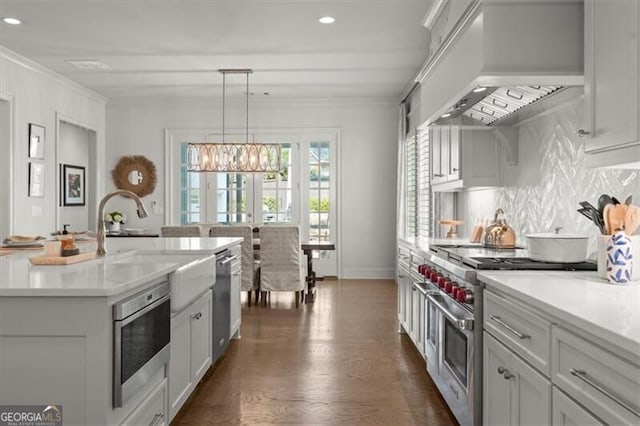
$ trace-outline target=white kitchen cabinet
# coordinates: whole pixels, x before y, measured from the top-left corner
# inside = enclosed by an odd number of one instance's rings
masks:
[[[398,287],[400,307],[400,314],[399,319],[401,331],[410,334],[411,332],[412,295],[412,290],[411,285],[412,285],[409,267],[400,263],[399,268],[399,276]]]
[[[458,126],[432,126],[430,130],[432,166],[432,183],[434,191],[453,191],[465,188],[498,186],[502,185],[502,146],[493,129],[481,130],[462,129]]]
[[[412,299],[412,304],[411,319],[410,332],[409,334],[416,348],[423,357],[425,352],[424,343],[424,339],[425,333],[424,329],[425,321],[425,296],[421,291],[421,289],[413,285],[413,279],[411,283],[412,289],[411,295]]]
[[[604,349],[586,339],[559,326],[552,326],[552,379],[555,384],[574,400],[588,408],[596,417],[601,419],[608,424],[640,424],[640,369],[636,366],[610,352],[611,348]]]
[[[459,20],[473,0],[445,0],[433,2],[431,7],[426,16],[428,17],[424,24],[430,31],[430,43],[428,57],[429,59],[439,49],[449,36]]]
[[[490,334],[484,331],[483,394],[483,423],[494,425],[526,425],[551,424],[551,382]]]
[[[613,1],[585,0],[585,126],[577,132],[585,138],[585,151],[590,154],[587,162],[593,166],[611,166],[635,163],[640,166],[640,137],[639,72],[640,45],[638,38],[640,9],[637,0],[619,0]]]
[[[560,391],[558,388],[554,387],[552,391],[552,426],[572,426],[576,425],[585,426],[601,426],[605,424],[592,415],[573,400]]]
[[[135,426],[139,425],[162,426],[168,424],[167,401],[167,380],[163,379],[161,383],[154,388],[144,401],[140,403],[137,407],[121,424],[121,426]]]
[[[171,358],[169,364],[169,398],[171,419],[175,416],[211,364],[212,324],[212,298],[211,291],[207,291],[182,311],[171,317]]]
[[[238,257],[232,262],[230,271],[231,275],[230,280],[230,337],[236,338],[240,338],[241,312],[241,283],[242,279],[241,256],[241,248],[239,244],[230,249],[231,254]]]

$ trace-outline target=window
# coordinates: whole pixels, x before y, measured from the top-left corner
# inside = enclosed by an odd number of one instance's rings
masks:
[[[417,139],[414,135],[406,139],[406,148],[405,152],[406,164],[406,202],[405,213],[406,233],[407,237],[412,237],[417,235],[417,219],[418,215],[417,194],[418,158],[418,149]]]
[[[417,234],[420,237],[429,237],[432,235],[431,224],[431,197],[430,174],[430,158],[429,131],[418,133],[417,158]]]
[[[330,185],[331,181],[330,162],[330,147],[329,142],[311,142],[309,148],[309,158],[308,162],[309,172],[309,177],[308,185],[309,191],[309,239],[312,241],[332,241],[332,237],[329,226],[330,218]]]
[[[201,185],[203,174],[191,172],[187,172],[187,144],[185,143],[180,145],[180,223],[184,225],[189,223],[200,222],[200,208],[203,192],[201,189]]]

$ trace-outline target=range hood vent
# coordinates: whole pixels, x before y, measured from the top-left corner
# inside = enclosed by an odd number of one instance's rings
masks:
[[[490,94],[463,112],[465,116],[488,125],[492,124],[496,121],[503,119],[524,107],[562,88],[562,86],[510,86],[498,88]]]

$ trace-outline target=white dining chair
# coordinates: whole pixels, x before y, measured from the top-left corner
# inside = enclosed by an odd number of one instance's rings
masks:
[[[244,239],[241,245],[241,262],[242,268],[241,291],[248,291],[248,305],[251,306],[252,292],[255,292],[255,299],[256,305],[258,304],[259,294],[260,261],[254,259],[253,237],[253,229],[251,225],[245,224],[232,224],[230,225],[211,225],[209,232],[209,237],[240,237]]]
[[[296,307],[300,306],[298,302],[303,301],[306,281],[306,265],[301,247],[300,227],[296,225],[281,225],[277,226],[260,226],[260,241],[261,263],[260,286],[263,304],[266,304],[267,296],[273,291],[294,291],[296,298]]]

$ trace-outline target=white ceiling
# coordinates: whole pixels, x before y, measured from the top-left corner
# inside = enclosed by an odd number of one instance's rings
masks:
[[[0,22],[0,45],[31,59],[109,98],[190,97],[219,96],[222,83],[220,68],[253,68],[249,89],[256,97],[281,98],[398,98],[425,61],[429,32],[420,24],[432,0],[0,0],[0,17],[15,16],[24,22],[17,27]],[[70,59],[97,59],[108,65],[112,70],[80,71],[64,61]],[[243,93],[244,75],[229,75],[226,83],[230,95]],[[335,16],[336,22],[331,25],[318,24],[317,19],[326,15]]]

